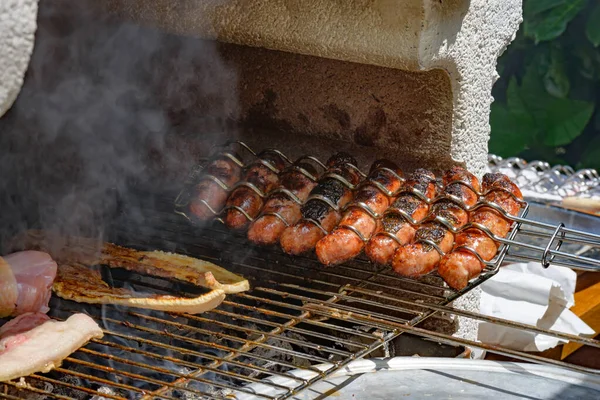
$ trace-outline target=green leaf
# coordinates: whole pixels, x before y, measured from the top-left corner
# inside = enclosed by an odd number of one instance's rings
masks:
[[[594,104],[582,101],[567,99],[555,99],[547,103],[547,109],[545,125],[546,129],[543,139],[543,143],[549,146],[560,146],[568,144],[581,134],[588,123],[594,111]]]
[[[594,168],[600,171],[600,137],[596,136],[586,148],[581,157],[581,165],[590,168]]]
[[[565,4],[565,0],[525,0],[523,7],[523,12],[526,17],[532,17],[546,11],[558,6]]]
[[[515,78],[511,79],[507,91],[507,107],[511,120],[523,124],[523,130],[528,131],[527,140],[549,146],[559,146],[566,145],[581,134],[588,123],[593,113],[594,103],[564,98],[558,98],[551,95],[544,88],[542,75],[538,64],[534,63],[527,68],[520,87]]]
[[[589,16],[586,25],[586,35],[589,41],[597,48],[600,44],[600,4],[597,4]]]
[[[564,53],[561,48],[555,45],[552,48],[550,52],[550,61],[543,78],[545,88],[547,92],[556,97],[564,98],[568,95],[570,88],[570,82],[566,72],[564,57]]]
[[[544,41],[551,40],[561,35],[566,29],[568,23],[585,7],[587,0],[531,0],[526,3],[524,17],[524,32],[526,36],[532,38],[537,43]]]
[[[498,103],[492,103],[491,110],[490,121],[492,130],[489,145],[490,152],[497,155],[504,157],[514,156],[524,150],[529,143],[534,135],[535,126],[533,125],[533,121],[526,113],[518,114],[511,112],[505,105]]]

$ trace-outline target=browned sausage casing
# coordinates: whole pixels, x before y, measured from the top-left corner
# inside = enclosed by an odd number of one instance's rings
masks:
[[[194,193],[189,206],[190,212],[197,218],[204,221],[212,218],[215,216],[202,201],[203,200],[217,213],[221,211],[228,197],[228,192],[215,182],[209,179],[205,179],[198,183],[194,189]],[[230,159],[224,156],[220,156],[210,162],[206,169],[206,174],[212,175],[219,179],[229,188],[233,187],[240,179],[242,168]]]
[[[440,275],[452,288],[460,290],[466,287],[469,280],[479,275],[485,266],[479,260],[476,256],[467,250],[455,249],[444,257],[440,263],[438,271]],[[512,197],[511,193],[519,199],[522,199],[522,194],[518,187],[505,175],[496,173],[483,176],[483,187],[484,193],[493,190],[486,195],[485,199],[498,205],[510,215],[517,215],[520,208],[519,202]],[[473,249],[484,261],[489,261],[497,254],[498,244],[478,228],[470,228],[458,234],[457,233],[454,247],[467,246]],[[489,207],[483,207],[474,211],[470,217],[471,222],[476,222],[486,227],[495,235],[499,237],[505,237],[510,229],[511,221],[504,217],[497,211]]]
[[[402,245],[410,243],[414,237],[416,228],[406,221],[402,215],[393,212],[383,216],[378,230],[395,235],[399,242],[388,236],[381,234],[375,234],[369,241],[365,248],[365,253],[370,260],[376,263],[386,265],[391,262],[394,252]],[[392,203],[392,207],[400,209],[407,213],[416,221],[420,221],[429,213],[430,205],[412,193],[403,193]],[[417,169],[407,177],[404,188],[411,189],[416,189],[430,199],[436,195],[435,176],[432,172],[424,169]]]
[[[226,202],[226,206],[238,206],[248,214],[252,219],[258,216],[264,203],[263,198],[253,190],[245,186],[240,186],[232,192]],[[245,175],[245,181],[252,184],[265,194],[279,186],[279,175],[261,163],[257,162],[249,166]],[[250,220],[241,212],[235,209],[230,209],[226,211],[225,222],[228,227],[232,229],[245,229],[250,224]],[[261,159],[268,162],[278,170],[284,169],[284,161],[276,152],[266,151],[257,156]]]
[[[325,265],[333,265],[342,263],[356,257],[362,250],[364,246],[363,240],[354,232],[343,226],[353,226],[367,241],[376,230],[379,222],[361,208],[351,208],[345,212],[337,228],[318,242],[316,246],[316,253],[321,263]],[[378,160],[372,165],[368,180],[379,183],[389,192],[395,193],[402,187],[402,181],[398,177],[402,177],[402,172],[393,162],[386,160]],[[386,210],[393,200],[374,185],[367,183],[355,192],[354,201],[365,203],[374,213],[381,214]]]
[[[326,203],[318,199],[311,199],[306,202],[301,209],[302,219],[295,225],[286,228],[282,234],[280,242],[283,249],[288,254],[297,255],[312,250],[320,239],[325,236],[324,232],[313,223],[307,220],[312,219],[318,223],[329,233],[338,223],[341,217],[340,212],[333,209]],[[323,177],[309,195],[320,195],[328,199],[340,209],[350,202],[353,196],[352,190],[337,179],[330,177]],[[348,163],[356,166],[356,160],[348,154],[340,152],[330,158],[327,163],[327,173],[335,173],[343,177],[353,185],[358,184],[360,180],[360,176],[354,169],[347,166]]]
[[[273,215],[263,215],[251,224],[248,234],[248,238],[253,242],[257,244],[266,245],[273,244],[279,241],[281,235],[285,228],[298,222],[301,217],[301,204],[299,204],[284,193],[275,193],[269,197],[261,213],[278,213],[285,221],[285,222]],[[311,179],[299,170],[290,168],[282,173],[280,178],[281,186],[291,192],[303,203],[317,183]],[[317,173],[314,167],[307,163],[298,163],[296,166],[303,169],[312,175],[316,177]]]
[[[417,241],[428,239],[437,245],[444,252],[451,251],[455,236],[444,226],[435,222],[425,224],[415,232],[415,242],[398,248],[393,257],[392,264],[394,271],[403,276],[416,277],[432,272],[440,261],[440,255],[433,246]],[[466,186],[454,181],[469,183],[476,191],[480,191],[480,184],[476,177],[461,167],[454,167],[445,173],[443,177],[444,193],[456,196],[467,206],[473,206],[478,200],[478,194]],[[446,219],[456,228],[463,226],[468,222],[468,212],[449,200],[443,199],[432,205],[432,214]]]

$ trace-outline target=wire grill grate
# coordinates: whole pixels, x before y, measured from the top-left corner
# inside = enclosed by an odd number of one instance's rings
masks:
[[[115,221],[108,240],[122,245],[142,249],[159,249],[186,254],[212,261],[249,279],[252,291],[229,296],[217,309],[195,316],[143,311],[111,306],[98,307],[52,298],[52,318],[64,319],[74,312],[86,311],[105,329],[105,338],[92,342],[66,359],[64,365],[47,374],[36,374],[25,379],[26,385],[13,382],[0,385],[0,397],[10,399],[37,396],[60,399],[71,398],[216,398],[254,396],[258,398],[287,398],[356,360],[382,350],[388,355],[390,343],[401,334],[410,333],[440,342],[472,346],[532,362],[545,363],[595,374],[599,371],[454,337],[442,327],[448,316],[460,316],[540,333],[598,348],[600,342],[454,309],[452,301],[494,275],[505,257],[518,260],[545,256],[554,263],[569,262],[579,266],[588,262],[592,270],[600,263],[593,259],[587,260],[560,250],[559,242],[595,245],[600,239],[585,233],[526,220],[527,206],[523,209],[498,256],[480,277],[459,293],[447,288],[438,276],[432,275],[416,280],[397,276],[386,267],[373,265],[363,258],[336,267],[323,268],[313,256],[289,257],[279,250],[254,247],[243,237],[218,226],[195,227],[173,212],[169,199],[141,193],[133,211],[126,209]],[[113,270],[113,280],[120,285],[129,285],[138,291],[167,292],[185,295],[197,294],[197,289],[182,284]],[[285,387],[264,380],[272,375],[288,379]],[[258,382],[271,388],[269,393],[255,389]],[[294,370],[305,370],[309,375],[295,376]],[[542,240],[541,244],[529,244],[532,238]]]

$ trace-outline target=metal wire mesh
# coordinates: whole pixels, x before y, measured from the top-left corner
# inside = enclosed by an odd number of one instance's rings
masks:
[[[436,274],[414,280],[397,276],[388,267],[373,265],[362,257],[340,266],[324,269],[313,256],[289,257],[279,250],[254,247],[242,236],[217,225],[193,226],[173,212],[169,199],[142,193],[135,207],[125,210],[112,227],[110,241],[138,249],[160,249],[189,255],[212,261],[249,279],[252,291],[229,296],[217,309],[195,316],[146,311],[121,307],[84,305],[53,298],[51,317],[65,319],[74,312],[85,311],[103,327],[106,336],[92,342],[66,359],[63,365],[47,374],[35,374],[24,381],[6,383],[0,393],[3,398],[41,397],[52,398],[221,398],[246,395],[258,398],[287,398],[344,367],[355,359],[368,356],[383,348],[388,356],[388,345],[401,334],[410,333],[439,342],[466,345],[528,361],[552,364],[597,375],[598,371],[533,355],[453,337],[452,328],[443,326],[450,316],[459,316],[547,335],[593,347],[600,347],[600,342],[452,308],[452,301],[494,275],[505,257],[522,260],[530,256],[550,262],[570,262],[578,266],[587,263],[594,269],[598,260],[587,260],[560,250],[559,242],[598,244],[598,238],[588,234],[528,220],[525,206],[508,238],[498,238],[503,244],[498,255],[486,268],[481,276],[460,292],[447,288]],[[141,276],[120,270],[111,270],[113,283],[143,292],[197,295],[199,289],[175,282]],[[285,386],[264,379],[275,376],[287,378]],[[541,245],[529,244],[531,237],[543,240]],[[273,390],[256,390],[258,382]],[[298,369],[307,373],[299,378]]]

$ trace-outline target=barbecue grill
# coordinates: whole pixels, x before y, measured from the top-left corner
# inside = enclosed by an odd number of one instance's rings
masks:
[[[238,140],[227,144],[243,155],[243,161],[232,155],[240,165],[248,165],[265,147],[275,147],[289,164],[301,158],[320,167],[333,150],[342,149],[357,155],[359,172],[379,156],[402,159],[406,170],[419,165],[439,170],[458,162],[479,173],[485,169],[483,145],[487,139],[488,114],[478,107],[488,103],[496,57],[518,25],[517,1],[477,2],[431,2],[414,0],[410,4],[426,4],[428,12],[422,24],[406,24],[405,41],[398,49],[384,47],[366,55],[358,48],[344,49],[352,40],[339,40],[330,47],[314,42],[303,50],[297,36],[278,44],[253,31],[249,24],[241,24],[240,32],[225,26],[229,18],[215,19],[208,28],[209,13],[197,24],[168,25],[195,12],[192,3],[152,14],[143,2],[128,2],[129,8],[108,1],[118,14],[147,22],[154,15],[173,33],[189,34],[196,29],[212,31],[201,36],[229,43],[216,45],[226,59],[240,67],[243,122],[252,126],[224,136],[222,126],[200,138],[202,146],[182,139],[179,147],[191,147],[197,164],[184,182],[180,163],[166,165],[166,177],[153,173],[143,182],[127,182],[127,195],[121,196],[123,180],[117,179],[116,209],[107,208],[111,218],[97,227],[106,241],[143,250],[164,250],[209,260],[249,279],[252,290],[228,296],[218,308],[199,315],[182,315],[113,306],[84,305],[53,297],[50,316],[62,321],[75,312],[86,312],[100,324],[106,334],[68,357],[61,366],[45,374],[35,374],[18,381],[0,384],[0,398],[112,399],[141,398],[185,399],[243,397],[285,399],[302,392],[360,358],[406,356],[470,357],[474,348],[516,359],[598,375],[598,370],[475,341],[472,336],[456,334],[457,322],[472,332],[479,321],[546,335],[593,348],[600,347],[599,340],[551,331],[534,326],[486,316],[457,304],[472,295],[476,301],[479,285],[493,277],[505,262],[530,261],[598,272],[600,262],[593,250],[583,253],[579,249],[600,247],[600,236],[562,223],[548,223],[531,217],[531,205],[524,202],[507,238],[494,238],[502,243],[497,256],[487,264],[484,272],[461,291],[450,290],[436,274],[417,279],[400,278],[387,267],[374,265],[362,257],[338,266],[324,269],[314,256],[290,257],[277,248],[254,247],[242,234],[229,231],[217,222],[222,210],[214,210],[216,223],[199,225],[185,212],[190,187],[200,179],[214,179],[202,173],[210,154],[205,148],[228,135]],[[178,282],[138,275],[119,269],[102,269],[104,280],[115,287],[129,287],[141,292],[197,295],[200,289]],[[16,121],[36,97],[33,71],[8,121]],[[341,87],[327,88],[308,100],[299,101],[324,74],[349,82]],[[341,6],[329,9],[334,23],[364,29],[353,19],[360,17]],[[450,36],[445,53],[430,54],[429,44],[443,45],[431,38],[440,21],[448,21],[443,34]],[[183,112],[167,103],[168,118],[179,121],[205,103],[199,100]],[[50,72],[38,66],[46,61],[43,48],[33,55],[34,72],[44,76]],[[465,47],[465,43],[477,43],[486,30],[503,32],[488,37],[494,45]],[[114,147],[126,146],[118,133],[134,135],[125,128],[116,134],[103,132]],[[377,37],[389,27],[384,24],[377,34],[368,34],[369,43],[392,43]],[[490,78],[480,87],[463,84],[481,75]],[[48,228],[44,222],[31,217],[26,227]],[[274,23],[279,33],[306,34]],[[17,173],[14,194],[23,196],[24,189]],[[95,149],[82,146],[78,149],[97,161]],[[345,95],[350,99],[347,112],[337,106]],[[236,12],[236,7],[219,9],[217,2],[208,2],[216,11]],[[28,144],[44,153],[46,146],[31,140]],[[97,203],[116,193],[109,192],[92,199]],[[166,67],[161,73],[170,78],[177,70]],[[361,88],[369,82],[374,91],[365,95]],[[60,142],[47,150],[61,154]],[[490,167],[498,166],[502,160],[492,156]],[[178,185],[166,185],[172,176],[178,176]],[[412,94],[420,94],[423,101],[410,102]],[[509,16],[486,21],[484,15]],[[468,66],[481,61],[482,72]],[[143,148],[146,135],[133,143]],[[124,157],[117,151],[107,163]],[[267,76],[275,73],[272,91]],[[273,390],[257,391],[255,383]],[[41,13],[51,7],[42,1]],[[306,81],[292,78],[301,72]],[[136,151],[125,152],[125,156],[139,155]],[[396,119],[394,109],[404,110]],[[60,59],[60,51],[48,53]],[[157,97],[167,96],[159,88]],[[57,17],[51,11],[46,19]],[[371,19],[371,8],[364,12]]]
[[[250,279],[252,291],[229,296],[216,310],[196,316],[151,312],[108,306],[84,306],[85,310],[104,326],[106,337],[91,343],[68,358],[63,366],[48,374],[36,374],[26,379],[27,386],[9,382],[1,396],[11,398],[32,392],[58,398],[94,395],[110,398],[176,398],[183,395],[204,398],[221,398],[231,393],[254,395],[258,398],[287,398],[334,373],[358,358],[380,355],[406,354],[407,348],[395,341],[402,335],[409,334],[455,347],[452,356],[466,356],[460,348],[476,348],[526,361],[552,365],[597,375],[598,370],[453,336],[437,322],[426,324],[438,315],[452,315],[547,335],[587,346],[600,347],[598,340],[548,330],[455,308],[451,302],[494,276],[504,261],[532,260],[586,270],[598,270],[600,260],[564,252],[562,246],[572,244],[599,247],[598,236],[568,228],[561,224],[554,226],[527,219],[528,205],[524,206],[507,238],[496,238],[502,245],[496,258],[488,263],[482,275],[460,291],[449,289],[436,275],[414,280],[397,276],[387,267],[375,266],[362,258],[334,268],[323,268],[313,256],[289,257],[279,250],[252,247],[243,235],[232,233],[219,225],[199,226],[191,225],[184,211],[188,186],[200,179],[218,179],[203,175],[199,166],[193,170],[183,190],[176,198],[174,213],[172,199],[139,192],[142,208],[129,209],[124,204],[111,229],[110,241],[135,248],[168,250],[210,260]],[[173,292],[173,282],[140,276],[117,270],[110,274],[109,281],[115,286],[127,284],[140,291]],[[52,316],[60,320],[83,308],[80,304],[53,299]],[[254,383],[270,384],[276,396],[253,391],[248,385]],[[274,375],[293,381],[289,387],[263,380]],[[176,283],[175,290],[182,295],[192,295],[196,289]],[[299,378],[289,372],[300,370],[314,373],[311,378]],[[253,156],[257,153],[244,143],[235,144]],[[532,240],[542,240],[544,244],[531,244]],[[319,159],[309,157],[319,165]]]

